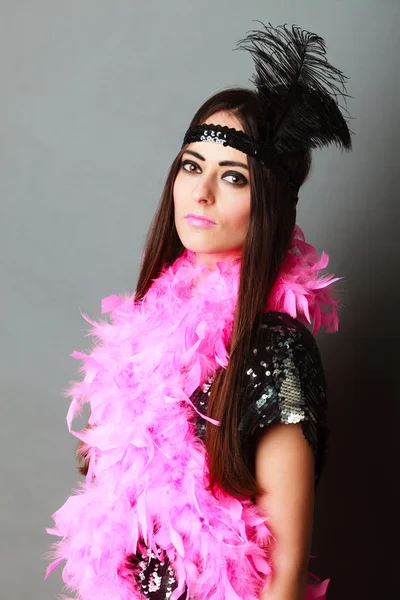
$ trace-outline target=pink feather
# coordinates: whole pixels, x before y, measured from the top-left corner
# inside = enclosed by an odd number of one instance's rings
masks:
[[[84,315],[95,343],[91,353],[74,352],[73,356],[82,361],[83,381],[72,383],[66,394],[72,397],[67,419],[69,429],[85,403],[91,404],[90,431],[72,433],[88,445],[91,457],[90,476],[54,515],[55,528],[48,532],[62,538],[54,544],[53,561],[47,570],[46,577],[64,560],[63,580],[80,600],[135,600],[143,597],[126,565],[129,552],[135,554],[139,540],[159,546],[173,563],[178,583],[173,597],[179,597],[186,585],[200,600],[256,600],[272,571],[268,551],[261,548],[273,536],[267,526],[268,516],[247,499],[239,501],[221,490],[216,499],[206,488],[208,475],[205,445],[195,436],[191,423],[196,413],[189,396],[220,368],[227,366],[240,274],[240,260],[234,259],[218,263],[212,272],[195,265],[195,254],[187,250],[171,265],[165,267],[140,303],[135,303],[133,295],[111,296],[103,300],[102,313],[110,311],[110,321],[94,322]],[[266,306],[266,310],[278,310],[309,323],[313,320],[313,334],[323,325],[330,331],[338,330],[337,302],[326,288],[338,278],[319,275],[318,271],[329,263],[325,252],[319,258],[315,249],[305,242],[303,232],[296,226],[291,247]],[[325,582],[318,585],[323,594]]]

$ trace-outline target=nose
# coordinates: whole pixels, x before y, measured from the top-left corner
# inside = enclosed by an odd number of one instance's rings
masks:
[[[193,188],[192,195],[193,199],[197,202],[205,202],[210,203],[214,202],[215,196],[214,184],[212,175],[209,176],[203,173],[197,180],[195,187]]]

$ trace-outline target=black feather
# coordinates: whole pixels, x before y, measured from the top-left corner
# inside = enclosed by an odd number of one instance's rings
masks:
[[[341,113],[338,99],[348,97],[345,83],[348,78],[338,69],[329,64],[326,57],[326,46],[322,37],[293,25],[290,31],[285,24],[274,28],[271,24],[267,26],[260,22],[264,30],[251,30],[245,38],[237,42],[237,49],[242,49],[250,52],[255,64],[255,73],[250,80],[255,86],[265,111],[266,123],[265,137],[267,150],[274,155],[335,144],[343,149],[351,150],[351,134],[346,120]]]

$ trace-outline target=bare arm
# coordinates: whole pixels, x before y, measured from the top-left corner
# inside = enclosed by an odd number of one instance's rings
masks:
[[[308,562],[311,548],[314,506],[314,457],[311,449],[304,437],[300,424],[288,424],[278,423],[270,427],[259,443],[256,454],[256,480],[264,491],[256,500],[259,505],[265,509],[269,517],[268,525],[275,539],[271,551],[271,558],[274,574],[267,589],[261,596],[261,600],[304,600],[306,588]]]

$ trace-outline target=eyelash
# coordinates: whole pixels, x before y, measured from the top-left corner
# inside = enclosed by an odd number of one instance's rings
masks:
[[[226,176],[232,176],[236,177],[241,180],[241,183],[237,183],[239,184],[228,182],[235,187],[242,187],[248,183],[247,179],[241,174],[239,172],[233,171],[229,171],[224,174],[224,178]],[[185,160],[181,161],[181,168],[188,173],[192,173],[194,171],[190,171],[184,168],[185,166],[189,164],[195,166],[195,167],[200,169],[200,167],[194,162],[190,160]]]

